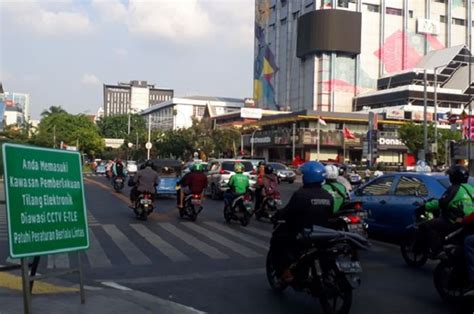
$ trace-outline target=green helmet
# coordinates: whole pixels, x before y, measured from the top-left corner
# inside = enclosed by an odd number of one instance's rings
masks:
[[[203,165],[200,163],[194,163],[192,167],[192,171],[197,171],[195,172],[199,171],[199,172],[203,171]]]
[[[234,171],[237,173],[242,173],[244,169],[244,165],[240,163],[236,163],[234,166]]]

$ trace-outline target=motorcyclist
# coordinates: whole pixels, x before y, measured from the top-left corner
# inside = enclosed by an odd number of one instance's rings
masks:
[[[337,182],[342,183],[348,192],[349,192],[352,190],[352,186],[350,182],[347,180],[346,175],[346,170],[347,170],[346,166],[342,165],[338,170],[339,171],[339,175],[337,179]]]
[[[177,184],[182,188],[180,188],[179,203],[178,208],[183,208],[183,204],[185,195],[194,194],[202,194],[205,188],[207,187],[208,181],[206,176],[203,172],[204,168],[201,163],[194,163],[191,168],[191,172],[188,173],[179,180]]]
[[[444,193],[439,200],[432,200],[426,203],[420,210],[425,210],[430,213],[440,209],[440,217],[432,220],[426,223],[427,236],[432,253],[438,252],[442,244],[443,237],[456,229],[456,223],[461,221],[464,217],[474,212],[473,199],[474,201],[474,187],[468,184],[469,172],[464,166],[458,165],[453,165],[448,171],[449,178],[451,185]]]
[[[153,168],[153,163],[151,160],[147,160],[144,165],[144,168],[139,170],[133,179],[135,184],[130,192],[130,199],[133,208],[140,193],[147,192],[151,193],[153,196],[155,193],[155,188],[159,181],[159,177],[157,172]]]
[[[258,164],[256,171],[257,175],[256,181],[255,192],[255,210],[257,210],[260,206],[263,200],[263,180],[265,173],[265,165],[266,165],[265,161],[260,161]]]
[[[113,177],[115,180],[115,177],[120,177],[124,178],[127,176],[125,167],[124,166],[121,160],[122,159],[117,159],[117,161],[113,164],[112,169]]]
[[[270,165],[264,165],[264,174],[261,181],[257,181],[256,194],[255,210],[259,210],[262,204],[262,202],[265,196],[269,196],[274,194],[278,192],[278,179],[274,172],[274,168]],[[259,198],[256,197],[259,193]],[[261,191],[258,193],[257,190]]]
[[[296,235],[305,228],[310,228],[314,225],[327,225],[329,219],[332,215],[334,203],[333,197],[321,186],[326,178],[326,172],[325,168],[321,163],[314,161],[310,161],[303,164],[300,169],[303,175],[303,186],[294,193],[286,207],[278,211],[274,217],[275,220],[285,220],[286,223],[280,225],[274,230],[271,242],[271,249],[274,253],[275,258],[274,262],[277,271],[283,281],[288,282],[293,279],[290,269],[291,259],[289,255],[297,246],[296,239]]]
[[[334,202],[333,213],[338,212],[344,202],[349,199],[349,195],[344,185],[337,180],[339,176],[338,170],[335,165],[326,165],[325,168],[327,176],[326,175],[326,180],[322,187],[333,196]]]
[[[234,168],[235,174],[231,176],[228,183],[229,189],[224,195],[224,200],[227,206],[230,206],[235,198],[241,195],[246,193],[250,186],[249,178],[243,174],[244,166],[240,163],[235,163]]]

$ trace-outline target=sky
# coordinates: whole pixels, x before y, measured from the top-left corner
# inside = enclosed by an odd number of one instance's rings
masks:
[[[103,83],[111,84],[133,80],[145,80],[159,87],[174,89],[177,96],[206,95],[204,96],[252,97],[253,58],[254,0],[4,0],[0,0],[0,80],[5,91],[29,93],[31,118],[38,119],[42,111],[52,106],[61,106],[69,112],[95,114],[103,102]]]

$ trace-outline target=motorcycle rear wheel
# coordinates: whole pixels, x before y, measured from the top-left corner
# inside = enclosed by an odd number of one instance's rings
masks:
[[[232,214],[230,213],[229,206],[225,205],[223,213],[224,214],[224,218],[227,223],[231,223],[230,222],[232,218]]]
[[[268,282],[272,290],[276,293],[280,293],[284,291],[288,286],[288,284],[281,281],[273,264],[273,259],[271,250],[267,253],[266,264],[266,274]]]
[[[400,244],[400,248],[402,256],[406,264],[411,267],[417,268],[421,267],[425,265],[428,259],[428,254],[426,249],[421,249],[421,252],[414,252],[413,248],[415,247],[416,236],[412,235],[414,236],[409,236]]]
[[[327,284],[329,281],[332,287],[327,287],[330,291],[318,296],[320,304],[322,309],[325,314],[348,314],[350,311],[352,303],[352,287],[341,279],[340,277],[344,275],[333,269],[326,272],[324,280]]]
[[[456,266],[451,263],[447,261],[441,261],[436,267],[433,273],[433,281],[436,289],[441,298],[445,301],[450,303],[457,304],[461,304],[463,296],[469,286],[469,282],[467,278],[467,274],[461,274],[456,270]]]

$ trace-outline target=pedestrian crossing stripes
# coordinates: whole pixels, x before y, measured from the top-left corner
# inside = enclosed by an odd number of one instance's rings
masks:
[[[92,227],[90,226],[99,226],[100,224],[97,220],[92,214],[90,211],[87,212],[88,226]]]
[[[5,241],[7,238],[7,225],[6,216],[6,212],[5,208],[0,208],[0,241]]]
[[[125,263],[134,266],[161,264],[166,261],[183,263],[192,262],[197,259],[226,260],[233,257],[254,258],[262,257],[268,249],[268,234],[264,233],[259,229],[255,228],[258,232],[248,230],[248,227],[243,227],[210,221],[200,221],[199,223],[183,222],[175,224],[168,222],[133,223],[128,225],[102,224],[89,229],[89,239],[90,245],[89,249],[84,251],[83,258],[84,267],[104,269]],[[66,269],[78,265],[77,256],[74,252],[49,255],[41,260],[42,265],[49,269]]]

